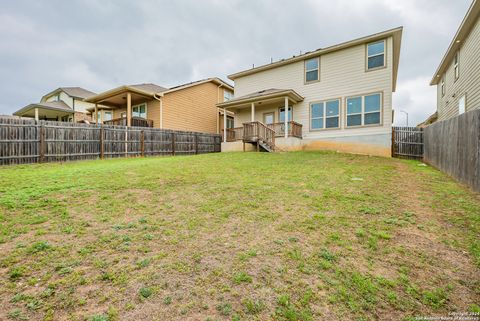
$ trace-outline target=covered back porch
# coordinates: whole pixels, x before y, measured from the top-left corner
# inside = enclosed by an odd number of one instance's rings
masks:
[[[154,127],[154,121],[152,117],[155,111],[152,110],[148,111],[148,104],[154,102],[161,105],[161,95],[157,95],[156,93],[140,89],[134,86],[123,86],[110,90],[89,98],[86,101],[94,103],[96,107],[88,109],[92,114],[92,118],[93,122],[99,124],[144,127]]]
[[[302,139],[302,125],[294,120],[295,105],[304,99],[292,89],[267,89],[248,95],[235,98],[217,106],[225,110],[234,112],[235,116],[234,128],[226,126],[226,119],[224,118],[225,126],[222,134],[224,143],[240,141],[248,143],[255,143],[258,141],[271,145],[275,146],[275,138],[285,138],[293,137],[297,139]]]

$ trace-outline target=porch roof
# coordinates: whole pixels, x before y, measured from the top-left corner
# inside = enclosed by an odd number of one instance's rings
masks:
[[[51,117],[62,116],[75,113],[72,109],[62,101],[55,101],[51,102],[47,102],[37,103],[30,104],[20,109],[12,114],[16,116],[21,116],[34,117],[36,107],[45,116]]]
[[[111,107],[115,108],[124,105],[126,97],[126,93],[131,93],[132,97],[132,103],[142,103],[147,99],[151,99],[157,94],[167,91],[169,89],[153,84],[138,84],[136,85],[126,85],[115,88],[93,96],[87,98],[85,101],[91,103],[100,104]]]
[[[244,106],[248,106],[252,103],[272,100],[286,97],[294,103],[297,103],[303,100],[305,98],[298,94],[295,90],[291,89],[279,89],[271,88],[269,89],[263,90],[242,96],[234,98],[223,103],[217,104],[218,107],[223,108],[227,108],[234,107],[236,108]]]

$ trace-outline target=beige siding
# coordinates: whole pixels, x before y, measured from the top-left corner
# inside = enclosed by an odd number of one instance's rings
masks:
[[[359,136],[372,137],[378,137],[375,143],[390,149],[391,139],[390,139],[392,120],[392,66],[393,62],[392,55],[392,38],[388,38],[386,48],[386,68],[372,71],[366,71],[365,61],[366,45],[361,45],[322,55],[320,59],[320,81],[309,84],[304,84],[304,62],[302,61],[235,79],[235,98],[264,89],[274,88],[281,89],[293,89],[306,99],[293,107],[293,120],[303,125],[303,135],[306,140],[327,139],[334,139]],[[381,92],[383,99],[382,124],[378,126],[355,128],[345,128],[345,106],[347,97],[372,93]],[[310,131],[309,106],[311,102],[327,100],[339,97],[341,101],[340,121],[342,128],[317,131]],[[255,119],[263,121],[263,112],[274,111],[276,121],[278,121],[278,108],[284,105],[282,101],[271,106],[256,107]],[[250,121],[250,108],[238,110],[235,121],[237,126],[243,122]]]
[[[445,73],[445,94],[442,98],[441,89],[441,81],[437,86],[437,107],[439,120],[444,120],[458,115],[458,100],[464,95],[466,95],[466,112],[475,109],[480,109],[480,18],[476,22],[468,37],[464,41],[459,51],[459,78],[455,80],[454,73],[453,60],[450,64]]]
[[[217,133],[218,110],[216,106],[219,99],[219,94],[218,85],[210,82],[169,93],[164,96],[163,109],[163,122],[164,128],[170,129]]]

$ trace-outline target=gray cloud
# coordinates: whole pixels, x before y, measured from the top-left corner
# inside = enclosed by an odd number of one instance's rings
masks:
[[[394,96],[394,108],[409,111],[411,124],[420,122],[435,110],[435,91],[428,83],[468,7],[471,0],[449,1],[445,0],[403,1],[388,0],[340,1],[309,0],[301,1],[266,0],[262,1],[218,0],[191,1],[119,0],[98,0],[70,1],[54,0],[36,1],[2,1],[0,13],[0,114],[8,114],[31,102],[38,101],[43,94],[60,86],[80,86],[98,92],[123,84],[149,82],[169,86],[206,77],[217,76],[224,78],[230,73],[269,62],[271,57],[276,60],[402,25],[404,33],[397,92]],[[405,120],[397,113],[397,124]]]

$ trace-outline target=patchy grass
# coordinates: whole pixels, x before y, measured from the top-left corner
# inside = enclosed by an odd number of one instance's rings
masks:
[[[235,153],[163,158],[125,159],[4,167],[0,171],[0,320],[150,320],[155,317],[160,320],[409,320],[416,316],[445,315],[453,311],[478,312],[480,299],[480,197],[436,170],[412,161],[330,153]]]

